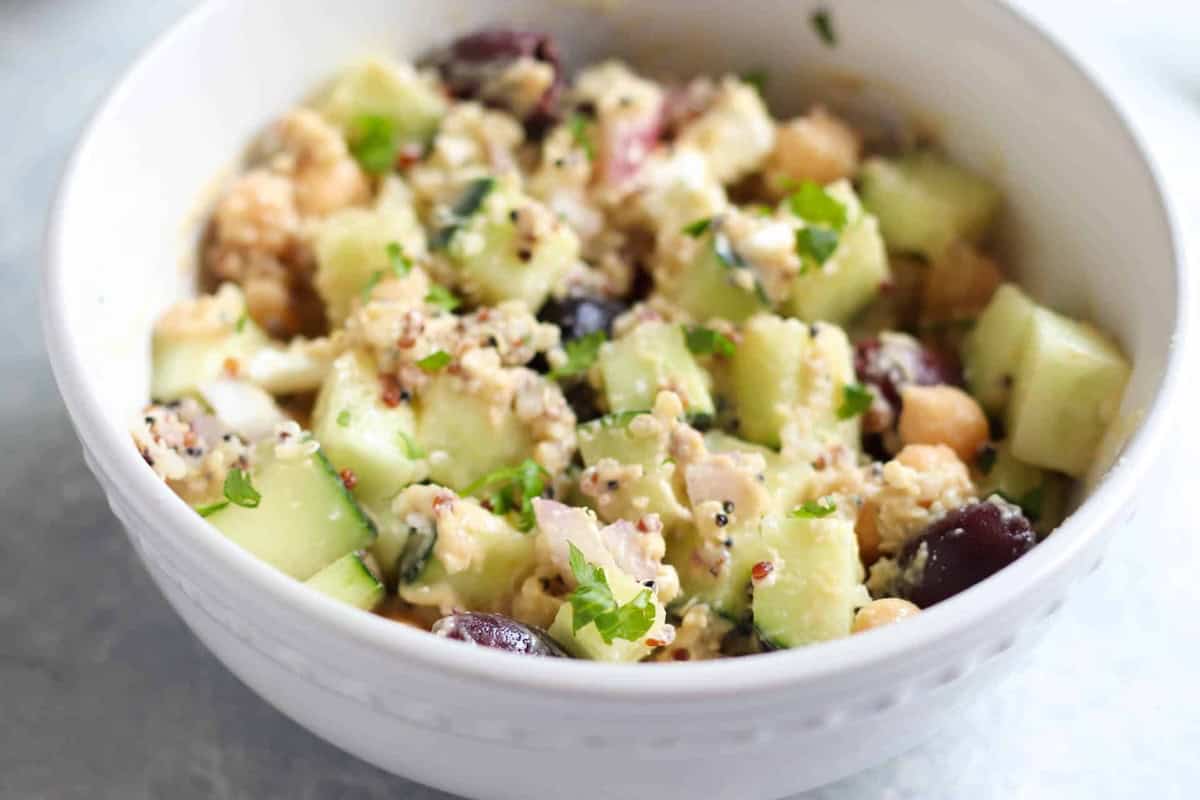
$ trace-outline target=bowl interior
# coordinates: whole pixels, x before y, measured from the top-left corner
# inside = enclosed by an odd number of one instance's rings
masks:
[[[49,235],[51,254],[46,290],[51,349],[70,409],[105,468],[144,471],[124,431],[147,398],[151,323],[172,301],[192,291],[191,246],[217,181],[228,174],[250,137],[349,60],[375,50],[414,58],[460,33],[486,25],[539,28],[556,34],[572,65],[616,55],[656,74],[767,70],[767,97],[779,117],[819,99],[888,121],[901,109],[931,127],[953,154],[993,177],[1006,199],[1001,240],[1007,266],[1040,300],[1094,321],[1117,337],[1136,365],[1125,400],[1126,413],[1150,409],[1164,376],[1176,323],[1176,256],[1161,199],[1138,149],[1105,99],[1057,49],[999,3],[946,3],[936,0],[889,3],[820,2],[832,11],[837,46],[824,46],[810,28],[809,15],[819,4],[782,0],[733,3],[662,0],[653,3],[514,0],[441,0],[353,0],[340,4],[336,16],[322,0],[293,0],[287,7],[222,0],[202,7],[147,55],[110,99],[90,128],[68,174]]]

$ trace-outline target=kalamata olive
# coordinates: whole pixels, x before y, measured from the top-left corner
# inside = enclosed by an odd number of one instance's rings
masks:
[[[460,99],[478,99],[490,105],[503,108],[523,116],[527,131],[534,138],[540,137],[559,117],[558,107],[564,84],[558,47],[551,37],[543,33],[502,29],[490,29],[476,32],[455,40],[449,47],[435,55],[431,60],[439,71],[451,94]],[[516,95],[506,93],[503,83],[496,80],[514,62],[523,56],[551,65],[554,74],[552,82],[531,108],[516,108]]]
[[[611,336],[614,319],[628,309],[624,304],[615,300],[584,296],[575,296],[559,300],[550,300],[543,306],[538,315],[540,321],[557,325],[560,329],[563,342],[580,338],[596,331],[603,331]]]
[[[1030,522],[1019,507],[993,495],[989,500],[966,505],[951,511],[928,527],[921,535],[907,543],[899,557],[902,576],[898,583],[897,594],[922,608],[926,608],[970,587],[998,571],[1029,551],[1037,542]],[[923,557],[924,564],[915,563]]]
[[[902,333],[886,332],[879,336],[859,342],[855,349],[855,367],[859,380],[876,388],[895,410],[900,407],[900,391],[909,384],[924,385],[951,384],[958,386],[961,382],[956,366],[951,358],[927,348],[915,338]]]
[[[432,627],[432,633],[446,638],[467,642],[486,647],[522,654],[551,657],[567,657],[565,651],[544,631],[521,623],[511,618],[498,614],[464,612],[441,618]]]

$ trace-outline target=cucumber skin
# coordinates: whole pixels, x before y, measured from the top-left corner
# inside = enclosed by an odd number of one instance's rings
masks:
[[[305,582],[311,588],[337,600],[367,611],[371,610],[381,602],[386,593],[384,586],[363,560],[361,550],[346,555],[321,570]]]

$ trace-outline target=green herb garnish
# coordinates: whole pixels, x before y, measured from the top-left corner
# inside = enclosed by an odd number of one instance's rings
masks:
[[[452,359],[451,355],[443,350],[438,350],[415,362],[419,368],[428,373],[433,373],[441,370],[451,363]]]
[[[484,489],[490,489],[485,497],[493,512],[502,515],[514,510],[518,512],[518,529],[524,532],[532,529],[536,522],[532,501],[543,494],[551,476],[539,465],[530,458],[518,465],[493,471],[469,485],[462,492],[463,496],[473,495]]]
[[[450,211],[450,220],[431,237],[430,245],[435,248],[445,248],[459,228],[473,215],[479,211],[487,197],[496,185],[496,179],[488,176],[474,180],[469,184]]]
[[[822,224],[840,232],[848,221],[846,206],[813,181],[804,181],[788,196],[788,205],[793,214],[811,224]]]
[[[839,242],[839,233],[826,227],[812,226],[803,228],[797,230],[795,236],[795,248],[798,255],[805,264],[810,260],[814,261],[818,264],[824,264],[833,254],[837,249]]]
[[[379,175],[389,172],[394,165],[398,146],[395,124],[391,118],[378,115],[363,115],[355,120],[351,127],[350,148],[352,154],[366,173]]]
[[[450,291],[441,285],[432,284],[425,298],[426,303],[439,307],[446,311],[450,312],[461,306],[461,301]]]
[[[822,518],[828,516],[837,510],[837,506],[831,498],[823,498],[819,500],[810,500],[805,502],[800,506],[789,512],[788,516],[792,518]]]
[[[239,334],[243,332],[248,320],[248,313],[243,312],[239,317],[235,323],[235,332]]]
[[[686,344],[690,352],[696,355],[708,355],[733,356],[736,350],[734,342],[724,335],[712,329],[702,326],[683,326]]]
[[[568,126],[574,142],[582,149],[589,161],[595,161],[595,149],[588,132],[590,121],[586,115],[576,112],[568,119]]]
[[[832,47],[836,46],[837,42],[830,12],[824,8],[811,13],[810,22],[815,32],[825,45]]]
[[[746,72],[741,75],[741,80],[755,88],[760,95],[763,94],[768,77],[768,75],[765,69],[758,68]]]
[[[603,569],[589,563],[576,545],[569,541],[569,562],[577,586],[568,598],[572,608],[572,625],[574,633],[590,623],[594,624],[605,643],[610,645],[615,638],[635,641],[649,631],[655,621],[655,609],[651,590],[644,588],[630,601],[622,605],[617,603],[609,586]]]
[[[337,414],[336,421],[337,425],[344,427],[348,427],[351,420],[351,414],[349,410],[343,409]]]
[[[843,420],[850,419],[863,413],[874,403],[874,393],[868,388],[859,384],[845,384],[842,402],[836,412],[838,419]]]
[[[415,441],[412,437],[405,432],[401,431],[399,435],[405,447],[406,456],[411,460],[416,460],[425,457],[426,453]]]
[[[1022,511],[1031,522],[1037,522],[1042,514],[1044,502],[1044,487],[1040,485],[1024,493],[1018,498],[1014,498],[1005,492],[997,490],[991,493],[999,496],[1007,502],[1020,507]]]
[[[361,291],[361,297],[364,304],[369,301],[374,289],[383,278],[383,270],[376,270],[370,277]]]
[[[257,508],[261,500],[261,495],[253,486],[248,472],[242,469],[236,468],[229,471],[225,480],[223,488],[225,498],[231,503],[246,508]]]
[[[558,379],[578,376],[586,373],[595,361],[601,347],[608,338],[603,330],[598,330],[567,342],[564,346],[567,358],[567,363],[560,367],[551,370],[548,376],[554,379]]]
[[[391,242],[386,247],[386,251],[389,262],[394,273],[399,277],[404,277],[411,271],[412,265],[411,261],[406,257],[400,245],[395,242]]]
[[[694,238],[698,238],[704,234],[710,227],[712,223],[712,217],[698,219],[687,225],[682,228],[682,232],[687,235]]]
[[[194,509],[200,516],[207,517],[216,512],[228,506],[229,500],[221,500],[216,502],[199,506],[195,506]]]

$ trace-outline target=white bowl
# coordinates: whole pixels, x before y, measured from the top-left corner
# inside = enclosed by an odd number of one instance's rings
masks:
[[[322,737],[376,765],[444,789],[475,797],[642,797],[650,795],[745,798],[780,796],[844,776],[914,744],[987,684],[1036,638],[1074,580],[1098,564],[1104,541],[1138,511],[1138,486],[1165,433],[1185,351],[1182,273],[1170,218],[1141,150],[1105,95],[1061,50],[1002,3],[831,2],[838,47],[822,47],[810,29],[806,1],[608,3],[606,12],[545,0],[352,1],[332,7],[320,0],[249,4],[228,0],[202,6],[161,39],[131,70],[93,120],[67,170],[50,225],[43,300],[46,334],[54,371],[90,464],[156,582],[190,627],[237,675],[275,706]],[[329,601],[263,564],[222,537],[153,477],[129,442],[127,424],[147,396],[151,320],[192,284],[183,261],[205,192],[253,134],[341,64],[369,49],[415,56],[459,33],[494,23],[550,30],[575,64],[614,54],[681,73],[765,68],[776,113],[794,111],[835,83],[846,102],[847,73],[865,78],[872,102],[885,97],[930,118],[955,154],[992,174],[1005,190],[1007,259],[1039,298],[1096,322],[1117,336],[1136,364],[1124,411],[1144,415],[1120,462],[1060,530],[1015,565],[903,625],[812,648],[719,662],[632,667],[522,658],[442,640]]]

